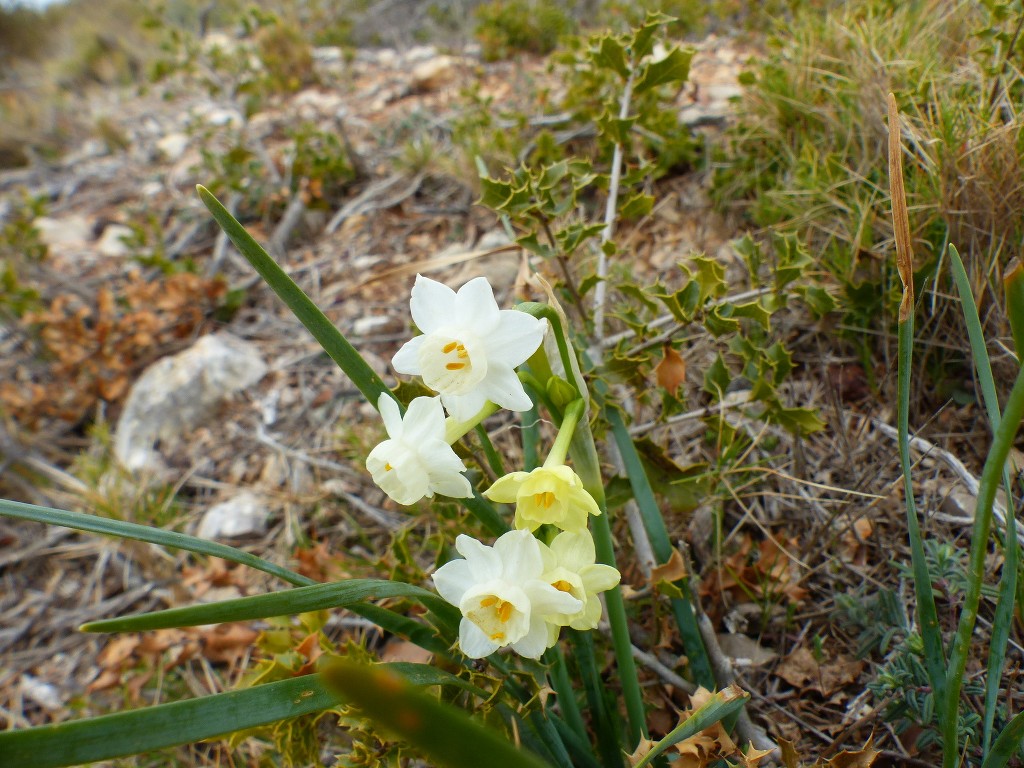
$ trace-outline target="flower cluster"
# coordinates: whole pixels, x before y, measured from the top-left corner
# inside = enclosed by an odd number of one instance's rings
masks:
[[[560,628],[594,629],[603,611],[597,594],[617,586],[621,574],[613,567],[597,563],[594,542],[587,528],[589,517],[602,511],[577,474],[565,464],[568,446],[583,408],[570,406],[565,410],[559,432],[543,466],[530,472],[516,471],[498,479],[484,494],[494,502],[516,504],[514,528],[488,546],[466,535],[457,536],[456,549],[463,556],[439,568],[432,577],[439,594],[462,611],[459,646],[466,656],[479,659],[507,646],[525,657],[537,658],[557,641]],[[403,417],[399,405],[387,392],[377,402],[389,438],[372,449],[365,463],[375,482],[397,503],[409,505],[436,493],[457,498],[473,496],[473,488],[464,474],[466,466],[450,446],[499,407],[521,412],[534,406],[515,370],[540,349],[548,324],[523,311],[499,309],[486,278],[472,279],[457,291],[419,275],[412,292],[411,317],[423,334],[406,343],[392,359],[397,372],[417,376],[439,395],[413,399]],[[559,530],[547,543],[534,533],[549,533]]]

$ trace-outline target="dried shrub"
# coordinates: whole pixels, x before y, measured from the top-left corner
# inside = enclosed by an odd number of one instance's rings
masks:
[[[61,294],[44,310],[25,314],[20,323],[33,342],[33,359],[17,367],[11,380],[0,383],[0,404],[18,423],[33,429],[49,418],[78,424],[101,402],[118,402],[142,368],[200,332],[206,318],[217,307],[227,288],[221,279],[208,279],[189,273],[180,273],[146,282],[136,271],[118,293],[106,287],[100,289],[92,302],[83,300],[79,295]]]

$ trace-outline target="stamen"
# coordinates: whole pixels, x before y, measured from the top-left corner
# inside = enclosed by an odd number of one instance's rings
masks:
[[[489,636],[492,641],[503,641],[506,637],[505,633],[501,632],[497,632]]]
[[[466,363],[455,362],[451,363],[446,363],[446,369],[451,371],[460,370],[466,367]]]
[[[457,349],[457,355],[460,359],[464,359],[469,357],[469,353],[464,346],[460,344]]]
[[[393,470],[393,466],[388,462],[386,462],[384,466],[384,470],[387,471],[391,471]]]
[[[552,584],[553,587],[561,592],[570,593],[572,592],[572,585],[564,580],[560,580],[553,583]]]
[[[537,493],[533,495],[534,505],[540,506],[544,505],[545,493]]]
[[[555,501],[555,497],[554,493],[549,491],[543,494],[543,505],[546,509],[551,507]]]
[[[452,341],[445,345],[442,349],[442,354],[447,354],[451,352],[457,348],[462,346],[456,341]]]
[[[480,602],[480,607],[485,608],[492,606],[499,602],[499,598],[493,595],[482,599]]]
[[[509,602],[503,601],[498,609],[498,617],[501,622],[504,623],[508,622],[514,610],[514,606]]]

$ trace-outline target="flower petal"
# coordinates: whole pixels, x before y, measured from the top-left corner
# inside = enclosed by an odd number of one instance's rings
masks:
[[[463,395],[441,394],[441,399],[450,416],[459,422],[469,421],[473,417],[481,410],[489,398],[481,386],[476,389]]]
[[[494,332],[500,322],[500,312],[490,285],[486,277],[478,277],[469,281],[459,289],[452,309],[450,304],[445,306],[445,314],[450,324],[471,328],[481,337]]]
[[[621,579],[621,573],[615,568],[605,564],[592,564],[579,569],[580,577],[587,593],[596,593],[606,591],[613,588],[619,584]]]
[[[493,548],[500,558],[503,564],[503,577],[514,583],[521,583],[531,579],[536,579],[540,577],[543,566],[543,561],[538,541],[530,532],[517,530],[505,533],[495,541]]]
[[[596,553],[594,541],[589,531],[559,533],[549,545],[556,558],[559,565],[569,570],[579,572],[583,567],[593,565],[596,560]]]
[[[396,439],[400,439],[403,434],[403,421],[399,406],[390,393],[382,392],[378,400],[378,409],[384,423],[389,438]]]
[[[485,341],[489,354],[498,357],[512,367],[522,364],[535,352],[542,343],[547,326],[546,322],[526,313],[515,310],[501,310],[499,324],[496,330],[486,335],[480,334],[481,338]]]
[[[420,375],[421,369],[419,358],[420,349],[426,336],[417,336],[404,344],[395,355],[392,359],[392,365],[396,372],[408,375]]]
[[[453,605],[459,605],[465,593],[476,584],[468,561],[464,559],[455,559],[442,566],[433,573],[432,577],[435,587],[442,598]]]
[[[460,534],[456,540],[456,550],[466,558],[475,579],[479,582],[500,578],[502,570],[502,565],[500,557],[493,549],[465,534]]]
[[[549,584],[538,579],[527,583],[523,588],[531,600],[532,611],[536,614],[542,615],[555,614],[574,614],[583,609],[583,603],[569,593],[560,591]]]
[[[486,657],[493,653],[501,646],[493,641],[478,627],[470,619],[463,618],[460,624],[459,646],[463,654],[471,658],[477,659]]]
[[[414,446],[419,446],[428,441],[443,439],[445,432],[445,420],[444,413],[439,397],[424,397],[414,398],[408,407],[403,421],[404,425],[403,440]]]
[[[518,491],[523,482],[529,477],[529,473],[524,471],[516,471],[502,477],[497,480],[482,494],[489,499],[498,503],[516,503]]]
[[[456,293],[446,285],[418,274],[411,294],[410,307],[413,321],[423,334],[430,334],[451,322],[452,308],[456,300]]]
[[[533,405],[514,369],[503,360],[489,359],[489,365],[486,376],[479,386],[479,390],[483,393],[486,399],[502,407],[515,411],[522,411],[529,410]]]
[[[467,478],[460,473],[454,473],[436,474],[432,472],[430,475],[431,479],[431,485],[435,492],[453,498],[467,498],[473,496],[473,489],[471,484]]]
[[[549,646],[550,633],[548,623],[538,616],[532,616],[529,631],[520,639],[512,644],[512,649],[524,657],[537,660]]]

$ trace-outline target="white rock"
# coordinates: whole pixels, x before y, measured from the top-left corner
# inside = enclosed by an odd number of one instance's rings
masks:
[[[388,325],[391,319],[386,316],[365,316],[357,319],[353,325],[353,333],[357,336],[366,336],[378,329]]]
[[[114,435],[114,453],[124,466],[133,471],[143,470],[158,473],[165,467],[156,445],[159,441],[172,442],[180,438],[181,434],[198,426],[213,413],[217,404],[233,393],[246,388],[260,380],[267,371],[267,366],[254,345],[225,333],[203,336],[192,347],[177,355],[161,359],[147,368],[131,389]]]
[[[127,256],[133,250],[125,243],[124,238],[131,238],[134,233],[130,227],[119,224],[110,224],[105,227],[96,247],[101,255],[114,258]]]
[[[299,118],[306,120],[313,120],[319,117],[336,113],[344,105],[344,100],[339,94],[321,91],[316,88],[308,88],[295,95],[292,104]]]
[[[34,220],[33,225],[39,232],[41,241],[48,246],[55,246],[75,244],[82,244],[89,241],[92,235],[92,226],[89,220],[79,215],[72,215],[58,219],[46,216],[39,217]]]
[[[177,160],[183,155],[189,144],[189,138],[186,134],[179,132],[175,132],[166,135],[156,142],[156,147],[158,151],[165,160],[173,162]]]
[[[59,710],[62,706],[62,700],[57,687],[50,683],[44,682],[28,674],[24,674],[21,679],[21,689],[24,696],[43,708],[47,710]]]
[[[400,56],[404,65],[408,65],[427,61],[438,56],[438,51],[436,47],[431,45],[421,45],[411,47]]]
[[[206,511],[199,526],[197,536],[206,539],[214,539],[224,537],[237,537],[264,532],[270,512],[261,498],[249,491],[243,491],[231,498],[212,507]]]
[[[342,48],[337,46],[322,46],[314,48],[312,54],[314,63],[324,65],[336,65],[343,64],[344,60],[344,53]]]

